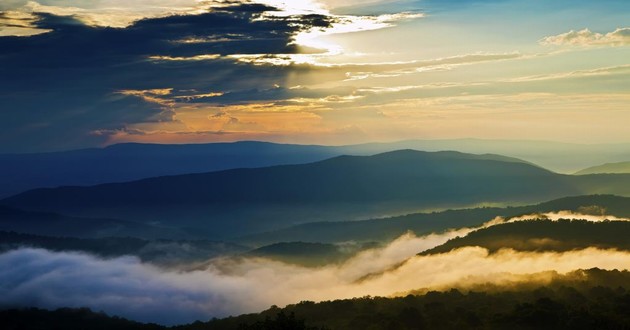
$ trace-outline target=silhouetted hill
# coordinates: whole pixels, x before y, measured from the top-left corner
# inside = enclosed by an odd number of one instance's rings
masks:
[[[244,254],[250,257],[259,257],[295,264],[306,266],[321,266],[340,262],[345,260],[362,250],[375,247],[377,244],[347,244],[341,245],[317,243],[297,242],[282,242],[261,247]]]
[[[579,171],[574,174],[576,175],[600,174],[624,174],[630,173],[630,162],[620,162],[618,163],[609,163],[597,166],[590,167]]]
[[[619,217],[630,217],[630,198],[608,195],[590,195],[562,198],[534,205],[502,208],[483,208],[452,210],[429,213],[417,213],[394,217],[355,221],[317,222],[298,225],[285,228],[275,231],[260,233],[243,237],[238,240],[247,244],[261,245],[290,240],[297,240],[307,242],[322,242],[331,243],[352,241],[363,242],[377,241],[382,242],[388,241],[398,237],[409,231],[419,235],[423,235],[435,232],[440,232],[450,228],[475,227],[498,216],[505,217],[512,217],[537,213],[564,211],[570,211],[582,213],[591,213],[613,215]]]
[[[245,168],[260,167],[284,164],[296,164],[314,162],[342,154],[331,147],[277,144],[262,142],[247,142],[202,144],[170,145],[129,143],[113,145],[102,149],[88,149],[60,152],[28,154],[10,154],[0,155],[0,198],[36,188],[76,185],[93,185],[97,184],[128,181],[160,176],[208,172],[236,168]]]
[[[450,210],[441,212],[427,213],[417,213],[401,216],[366,220],[348,221],[315,222],[297,225],[273,231],[244,236],[237,240],[246,244],[261,245],[285,241],[290,239],[308,242],[336,243],[353,241],[358,242],[386,242],[397,238],[410,231],[418,235],[428,234],[434,232],[440,232],[450,228],[477,226],[500,215],[513,215],[520,214],[521,210],[498,208],[476,208],[474,209]]]
[[[593,174],[591,175],[587,175],[571,176],[571,182],[576,188],[584,193],[591,194],[610,194],[624,196],[630,196],[630,174]]]
[[[562,220],[558,221],[540,220],[527,221],[510,223],[494,226],[472,232],[465,236],[453,239],[442,245],[423,252],[422,254],[430,254],[443,253],[467,246],[481,246],[492,252],[505,248],[513,249],[519,251],[554,251],[561,252],[592,247],[604,249],[630,250],[630,222],[623,221],[591,222],[584,220]]]
[[[516,215],[558,211],[572,211],[578,213],[597,215],[601,215],[602,212],[607,215],[611,215],[619,217],[630,217],[630,197],[624,197],[612,195],[594,195],[574,196],[561,198],[535,205],[523,207],[522,209],[514,208],[520,212]]]
[[[150,238],[164,238],[190,236],[190,233],[185,233],[177,229],[167,228],[129,221],[104,218],[84,218],[67,216],[50,212],[40,212],[26,211],[4,206],[0,206],[0,230],[39,235],[60,236],[83,237],[87,238],[117,236],[128,236]]]
[[[144,324],[113,316],[109,316],[104,313],[98,313],[86,308],[63,308],[52,311],[34,308],[26,308],[22,309],[9,309],[0,311],[0,323],[3,329],[8,330],[81,330],[89,329],[96,330],[151,330],[166,329],[165,327],[153,324]]]
[[[369,297],[329,301],[317,303],[305,301],[283,308],[273,307],[261,313],[215,320],[198,325],[197,329],[278,329],[278,327],[255,327],[266,322],[271,325],[274,320],[281,320],[289,315],[298,320],[303,320],[306,326],[317,328],[353,330],[374,329],[526,329],[623,329],[630,326],[630,319],[624,309],[629,300],[630,274],[626,271],[607,271],[592,269],[579,270],[563,275],[551,272],[545,274],[553,279],[547,284],[532,282],[502,286],[482,285],[440,292],[432,291],[416,295],[395,298]]]
[[[278,166],[252,169],[238,169],[200,174],[161,177],[125,183],[107,184],[89,187],[64,187],[53,189],[37,189],[3,200],[1,204],[40,211],[50,211],[79,216],[108,217],[206,229],[208,234],[216,235],[253,233],[287,226],[296,223],[314,221],[341,215],[346,219],[372,216],[426,207],[459,206],[490,202],[500,203],[535,202],[568,195],[577,195],[582,192],[571,183],[570,177],[559,175],[535,166],[491,155],[482,156],[450,152],[431,153],[408,150],[402,150],[367,157],[342,156],[311,164]]]
[[[630,158],[630,144],[588,144],[564,143],[549,141],[523,140],[492,140],[468,138],[466,139],[424,140],[412,140],[387,143],[372,143],[349,146],[344,146],[344,154],[374,154],[393,150],[410,149],[428,151],[435,151],[450,150],[475,154],[498,154],[525,160],[551,170],[563,173],[573,173],[581,169],[599,164],[626,161]]]
[[[198,173],[238,168],[250,168],[289,164],[300,164],[318,161],[341,155],[371,155],[401,149],[411,149],[427,151],[451,150],[476,154],[499,154],[526,160],[549,169],[566,173],[572,173],[582,168],[598,164],[630,160],[630,148],[626,145],[585,145],[538,141],[484,140],[477,139],[458,139],[454,140],[414,140],[389,143],[372,143],[342,146],[289,145],[261,142],[250,142],[168,145],[129,143],[113,145],[109,147],[58,152],[23,154],[0,154],[0,198],[37,188],[65,186],[80,186],[129,181],[159,176]]]

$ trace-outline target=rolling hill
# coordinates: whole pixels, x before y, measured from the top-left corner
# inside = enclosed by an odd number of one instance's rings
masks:
[[[8,154],[0,155],[0,197],[5,197],[35,188],[75,185],[91,185],[116,182],[122,182],[167,175],[198,173],[238,168],[262,167],[283,164],[295,164],[313,162],[340,155],[334,148],[319,146],[288,145],[249,141],[231,143],[170,145],[130,143],[113,145],[102,149],[98,148],[46,153],[20,154]]]
[[[4,206],[0,206],[0,231],[11,231],[28,234],[54,236],[65,236],[83,238],[92,238],[116,236],[123,237],[129,236],[133,237],[150,238],[168,238],[189,237],[192,233],[187,233],[179,229],[162,227],[130,221],[102,218],[84,218],[67,216],[50,212],[40,212],[26,211]]]
[[[238,169],[199,174],[161,177],[125,183],[106,184],[88,187],[67,187],[33,190],[3,200],[1,204],[35,211],[56,212],[75,216],[102,217],[139,221],[166,226],[193,227],[213,238],[247,234],[282,228],[294,224],[341,217],[347,220],[403,213],[424,208],[457,207],[482,203],[517,203],[538,202],[564,196],[584,193],[567,176],[559,175],[533,165],[494,155],[475,155],[452,152],[431,153],[408,150],[402,150],[371,156],[342,156],[311,164],[278,166],[252,169]],[[591,189],[601,183],[595,177],[583,185]]]
[[[618,163],[609,163],[597,166],[590,167],[582,170],[575,173],[575,175],[601,174],[625,174],[630,173],[630,162],[620,162]]]
[[[297,242],[281,242],[257,248],[246,253],[244,256],[251,257],[258,257],[309,267],[318,267],[342,262],[353,256],[357,253],[363,250],[376,247],[376,244],[345,244],[341,245],[317,243]]]
[[[601,212],[619,217],[630,217],[630,198],[608,195],[588,195],[562,198],[534,205],[502,208],[494,207],[455,210],[427,213],[417,213],[400,216],[356,221],[337,221],[306,223],[285,228],[279,230],[249,235],[239,238],[239,242],[252,245],[260,245],[271,244],[288,240],[297,240],[305,242],[318,242],[335,243],[352,241],[359,242],[386,242],[398,237],[409,231],[417,235],[424,235],[434,232],[441,232],[450,228],[475,227],[498,216],[509,217],[547,212],[568,211],[583,213]]]
[[[250,168],[289,164],[304,164],[342,155],[370,155],[402,149],[430,151],[450,150],[478,154],[499,154],[526,160],[554,171],[572,173],[580,169],[598,164],[623,161],[630,158],[628,145],[585,145],[538,141],[457,139],[453,140],[414,140],[386,143],[373,143],[339,146],[295,145],[247,141],[231,143],[193,144],[169,145],[131,143],[117,144],[103,148],[99,148],[43,153],[11,154],[0,154],[0,199],[35,188],[66,186],[83,186],[136,180],[160,176],[199,173],[239,168]]]
[[[521,251],[551,251],[562,252],[592,247],[604,249],[613,249],[630,251],[630,243],[627,238],[630,234],[630,222],[624,221],[592,222],[584,220],[562,220],[558,221],[540,220],[532,220],[520,222],[508,223],[474,231],[463,237],[453,239],[442,245],[423,252],[424,255],[448,252],[452,250],[468,246],[478,246],[488,249],[491,253],[506,248]]]

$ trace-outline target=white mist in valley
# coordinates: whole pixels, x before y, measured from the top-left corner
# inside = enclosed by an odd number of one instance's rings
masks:
[[[438,246],[457,236],[463,236],[476,228],[464,228],[420,237],[408,233],[383,247],[362,252],[343,263],[314,268],[293,265],[261,258],[217,259],[196,270],[166,269],[143,263],[136,257],[101,259],[86,254],[51,251],[27,248],[10,251],[0,255],[0,307],[36,306],[44,308],[73,307],[85,307],[136,320],[166,324],[178,324],[224,316],[261,311],[272,305],[284,305],[305,300],[321,301],[366,296],[387,296],[419,289],[446,289],[450,287],[503,281],[511,275],[520,275],[548,271],[564,273],[579,269],[599,268],[604,269],[626,269],[630,267],[630,252],[591,248],[567,252],[518,252],[506,249],[493,254],[480,247],[468,247],[442,254],[418,256],[419,252]],[[499,223],[525,220],[533,217],[519,217],[500,221],[496,219],[482,227]],[[573,218],[602,221],[574,213]],[[561,213],[558,218],[567,218],[568,213]]]

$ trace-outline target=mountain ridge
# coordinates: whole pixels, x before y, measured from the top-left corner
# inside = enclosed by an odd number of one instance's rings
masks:
[[[604,164],[583,169],[575,173],[575,175],[579,175],[602,174],[625,174],[630,173],[630,162],[617,162],[615,163],[608,163]]]
[[[261,245],[279,242],[289,239],[307,242],[315,242],[338,243],[346,241],[363,242],[377,241],[384,242],[394,239],[410,231],[419,236],[454,228],[469,227],[476,227],[499,216],[504,218],[539,213],[565,211],[578,212],[593,211],[604,212],[608,215],[620,217],[630,217],[630,198],[611,195],[588,195],[565,197],[532,205],[505,207],[507,208],[488,207],[449,210],[427,213],[418,213],[374,219],[368,219],[353,221],[337,221],[315,222],[296,225],[269,232],[263,232],[241,237],[236,240],[246,244]]]
[[[427,151],[453,150],[466,153],[481,154],[498,154],[516,158],[562,173],[573,173],[583,168],[603,163],[623,161],[630,158],[628,145],[584,145],[542,141],[463,139],[447,140],[408,140],[404,141],[333,146],[315,145],[283,144],[269,142],[251,141],[193,144],[120,143],[101,148],[95,148],[37,153],[0,154],[0,198],[37,188],[65,186],[86,186],[105,183],[130,181],[159,176],[198,173],[236,168],[251,168],[287,164],[304,164],[346,154],[353,155],[371,155],[399,149],[411,149]]]
[[[594,222],[576,219],[568,219],[556,221],[541,219],[528,220],[502,224],[476,230],[462,237],[454,238],[441,245],[420,253],[422,255],[445,253],[468,246],[477,246],[485,248],[494,253],[502,249],[512,249],[517,251],[536,252],[564,252],[589,248],[612,249],[623,251],[630,251],[630,243],[626,240],[630,232],[630,221],[612,221]]]
[[[423,207],[455,206],[489,202],[537,202],[563,196],[581,194],[568,178],[536,166],[495,155],[475,155],[456,152],[427,152],[411,150],[401,150],[370,156],[340,156],[308,164],[294,165],[279,165],[261,168],[233,169],[214,172],[152,178],[123,183],[114,183],[85,187],[68,187],[36,189],[2,200],[0,204],[36,211],[49,211],[78,216],[102,217],[178,226],[203,227],[211,232],[230,231],[237,235],[282,227],[295,222],[310,222],[317,219],[325,219],[344,213],[348,218],[373,216]]]

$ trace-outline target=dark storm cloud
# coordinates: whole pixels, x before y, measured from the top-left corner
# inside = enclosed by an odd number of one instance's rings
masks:
[[[0,39],[5,56],[18,55],[21,62],[29,58],[37,58],[40,65],[68,64],[74,66],[85,61],[92,65],[96,59],[100,62],[118,63],[122,60],[154,55],[178,57],[211,54],[258,54],[297,53],[297,47],[290,44],[292,36],[298,31],[315,27],[328,27],[331,22],[328,17],[317,15],[302,15],[295,17],[279,17],[271,19],[259,19],[261,14],[275,8],[254,4],[242,4],[229,7],[217,8],[211,12],[195,15],[177,15],[160,18],[142,19],[125,28],[95,27],[86,25],[73,17],[38,13],[39,20],[33,25],[42,29],[52,29],[52,32],[26,38],[9,37]],[[40,52],[27,52],[36,47]],[[88,58],[81,58],[80,55],[92,56]],[[196,40],[187,43],[186,40]]]
[[[255,66],[237,62],[223,56],[235,54],[289,54],[298,52],[297,46],[291,44],[293,36],[300,31],[316,27],[328,27],[334,18],[318,15],[307,15],[261,18],[261,14],[275,9],[264,5],[235,3],[229,6],[214,9],[210,12],[196,15],[177,15],[160,18],[142,19],[125,28],[118,28],[89,26],[73,17],[39,13],[32,25],[52,32],[26,37],[0,37],[0,152],[14,152],[72,148],[95,145],[104,141],[107,137],[93,132],[121,130],[138,123],[174,121],[174,113],[167,104],[156,103],[133,95],[123,95],[118,91],[173,88],[174,94],[184,90],[197,91],[229,91],[248,90],[281,83],[290,68]],[[222,56],[201,61],[161,61],[154,58],[192,57],[217,53]]]

